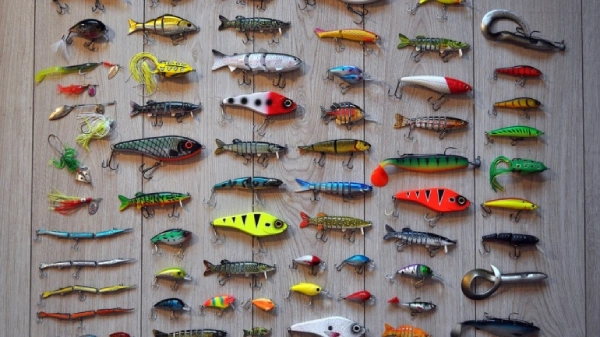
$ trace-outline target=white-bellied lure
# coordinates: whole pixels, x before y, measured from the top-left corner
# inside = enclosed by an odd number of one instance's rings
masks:
[[[271,53],[264,51],[254,53],[250,53],[227,55],[215,50],[212,50],[215,58],[212,70],[216,70],[226,66],[233,72],[235,69],[250,70],[254,72],[262,71],[267,72],[279,72],[279,73],[292,71],[298,69],[302,64],[302,60],[294,56],[280,53]]]
[[[357,336],[363,336],[366,331],[364,327],[357,323],[344,317],[335,316],[313,320],[295,324],[288,328],[288,332],[291,334],[295,333],[312,334],[316,336],[326,337],[333,336],[342,336],[346,337]]]
[[[220,105],[225,106],[237,106],[247,108],[265,116],[270,116],[284,114],[292,112],[297,109],[297,104],[292,100],[276,92],[259,92],[255,93],[225,98]]]
[[[441,94],[463,94],[471,91],[472,87],[468,84],[462,81],[452,78],[448,77],[436,76],[412,76],[408,77],[402,77],[400,82],[412,84],[419,85],[438,92]]]

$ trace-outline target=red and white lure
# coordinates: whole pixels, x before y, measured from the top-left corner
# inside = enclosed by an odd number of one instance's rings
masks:
[[[268,122],[268,118],[272,116],[290,113],[297,109],[297,104],[292,99],[275,92],[258,92],[256,93],[248,94],[225,98],[221,103],[221,112],[222,120],[231,121],[231,117],[226,114],[223,108],[225,106],[235,106],[247,108],[260,114],[267,117],[264,121],[255,131],[262,136],[264,135],[264,130]]]
[[[441,96],[433,101],[429,97],[428,101],[432,106],[435,111],[439,110],[443,102],[441,102],[445,95],[450,94],[455,95],[468,93],[472,91],[472,87],[468,84],[462,81],[453,78],[440,76],[417,76],[403,77],[398,81],[397,86],[393,95],[388,93],[390,96],[394,96],[399,99],[402,99],[401,84],[409,84],[418,85],[432,90],[438,92]]]

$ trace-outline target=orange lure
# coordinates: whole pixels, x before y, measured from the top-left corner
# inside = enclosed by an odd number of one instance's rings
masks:
[[[271,299],[265,298],[259,298],[252,300],[252,304],[262,310],[266,312],[270,311],[276,307],[276,305]]]
[[[364,30],[356,29],[345,29],[326,31],[319,28],[313,29],[319,38],[325,38],[344,39],[363,43],[367,42],[374,43],[381,37],[372,32]]]
[[[397,192],[393,197],[394,201],[398,200],[415,202],[420,204],[439,214],[461,211],[466,209],[470,206],[470,202],[468,199],[452,190],[445,188],[430,188],[432,189],[412,190]]]
[[[385,331],[383,332],[382,337],[431,337],[431,335],[419,328],[409,325],[402,325],[395,329],[391,326],[389,324],[385,324]]]

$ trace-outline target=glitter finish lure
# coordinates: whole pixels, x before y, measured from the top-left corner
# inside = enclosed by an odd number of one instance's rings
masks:
[[[397,305],[402,307],[409,308],[411,316],[415,317],[414,316],[421,313],[436,310],[436,305],[431,302],[427,302],[421,301],[419,297],[415,298],[412,302],[401,302],[398,297],[394,297],[387,301],[388,303]]]
[[[506,174],[512,172],[518,173],[522,175],[526,175],[540,173],[548,169],[542,162],[534,161],[529,159],[515,158],[511,160],[504,156],[499,156],[494,160],[490,166],[490,183],[494,192],[503,191],[504,187],[495,179],[500,175]],[[500,163],[508,164],[509,168],[497,168]]]
[[[457,240],[452,240],[436,234],[431,233],[414,231],[407,227],[404,228],[400,231],[396,231],[390,226],[386,224],[385,227],[387,233],[383,237],[384,240],[395,240],[396,248],[399,252],[403,250],[404,246],[413,244],[422,245],[425,247],[431,257],[434,257],[439,249],[443,248],[446,254],[448,251],[448,246],[452,246],[456,244]]]
[[[520,79],[515,81],[515,85],[519,85],[524,88],[526,78],[539,78],[544,74],[540,70],[531,66],[525,65],[519,65],[517,66],[501,68],[497,68],[494,70],[493,79],[497,80],[499,74],[517,77],[520,77]]]
[[[416,36],[415,39],[411,39],[402,34],[398,34],[400,42],[396,48],[401,49],[410,46],[415,46],[415,51],[409,56],[414,62],[419,62],[422,54],[426,51],[436,51],[440,53],[440,56],[445,63],[453,52],[457,52],[461,58],[463,55],[463,49],[467,49],[471,46],[467,43],[444,38],[431,38],[420,35]]]
[[[400,114],[395,115],[396,122],[393,127],[397,129],[409,126],[409,133],[404,137],[412,141],[411,133],[416,128],[435,131],[438,132],[440,140],[453,130],[458,130],[468,128],[468,121],[457,118],[445,116],[430,116],[410,118],[404,116]]]
[[[518,141],[524,140],[526,138],[535,138],[544,135],[544,132],[528,126],[510,126],[489,131],[484,133],[487,139],[487,143],[491,144],[495,143],[492,137],[507,137],[512,140],[511,144],[516,145]]]
[[[305,213],[300,211],[300,214],[302,221],[299,226],[300,228],[304,228],[310,225],[316,225],[318,230],[315,237],[323,242],[327,242],[326,231],[332,229],[341,229],[344,234],[344,238],[353,243],[355,239],[354,235],[356,230],[360,230],[361,234],[364,235],[364,228],[372,225],[372,221],[367,221],[357,218],[345,216],[329,216],[324,213],[318,213],[316,218],[311,218]]]

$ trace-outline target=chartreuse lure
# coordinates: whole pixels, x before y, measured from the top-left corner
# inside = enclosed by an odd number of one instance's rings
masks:
[[[530,201],[524,199],[518,198],[502,198],[500,199],[489,200],[480,204],[481,208],[485,212],[481,214],[485,218],[489,216],[492,212],[490,208],[500,208],[518,210],[517,214],[511,214],[510,218],[516,222],[519,222],[522,211],[526,210],[531,211],[535,211],[539,206],[535,204]]]
[[[402,34],[399,34],[399,38],[400,42],[397,47],[399,50],[408,46],[415,46],[415,51],[411,53],[411,59],[416,62],[419,62],[422,54],[426,51],[438,51],[443,61],[447,63],[449,55],[454,52],[458,52],[459,56],[463,57],[463,49],[467,49],[471,46],[467,43],[444,38],[432,38],[421,35],[416,36],[415,39],[411,39]]]
[[[147,218],[154,216],[154,210],[148,207],[157,206],[173,205],[173,210],[169,217],[179,218],[179,213],[175,214],[177,203],[183,208],[183,202],[191,198],[190,193],[161,192],[153,193],[147,193],[137,192],[133,198],[128,198],[122,195],[117,196],[121,202],[120,211],[122,211],[131,205],[135,205],[137,208],[142,210],[142,214]]]
[[[262,212],[252,212],[248,213],[214,219],[210,224],[213,228],[215,237],[210,241],[214,244],[221,243],[225,241],[225,236],[219,235],[216,229],[218,227],[233,228],[257,238],[280,234],[284,232],[288,227],[287,223],[280,219],[270,214]],[[260,248],[260,253],[265,251],[260,241],[258,241]]]
[[[199,310],[199,315],[205,315],[205,308],[214,308],[221,309],[217,316],[221,317],[224,311],[230,307],[235,308],[233,303],[237,300],[235,297],[230,295],[223,295],[219,296],[213,297],[204,302],[204,304],[200,305]]]
[[[154,281],[152,285],[153,287],[158,288],[159,286],[157,283],[159,279],[165,279],[174,281],[170,288],[173,290],[177,290],[179,281],[191,281],[192,277],[188,275],[184,269],[179,267],[171,267],[162,270],[155,274]]]
[[[192,66],[187,63],[172,61],[160,61],[154,54],[143,52],[134,55],[130,60],[129,67],[132,78],[137,82],[144,85],[148,95],[151,95],[158,89],[155,75],[160,75],[169,78],[183,76],[196,70]],[[155,68],[151,70],[149,63]]]
[[[541,136],[545,133],[532,127],[526,126],[511,126],[493,130],[485,133],[487,139],[487,143],[492,144],[495,142],[491,137],[509,137],[512,141],[511,145],[516,145],[518,141],[520,141],[526,138],[533,138]]]
[[[441,15],[436,16],[438,20],[446,20],[448,19],[447,10],[447,5],[456,5],[465,4],[466,0],[418,0],[418,3],[413,7],[408,6],[408,10],[412,15],[416,14],[417,9],[423,4],[429,1],[435,1],[443,5]],[[417,337],[416,334],[415,337]]]
[[[548,169],[542,162],[534,161],[529,159],[515,158],[511,160],[504,156],[499,156],[494,160],[490,166],[490,183],[494,191],[497,192],[497,190],[503,191],[504,187],[497,182],[496,178],[500,175],[512,172],[520,173],[522,175],[526,175],[540,173]],[[507,168],[496,168],[501,163],[505,163],[510,166]]]
[[[79,292],[79,300],[83,301],[87,298],[86,293],[98,294],[102,294],[113,293],[125,290],[135,289],[138,286],[134,285],[125,285],[121,284],[119,285],[97,288],[88,286],[76,285],[72,286],[68,286],[51,291],[44,291],[40,296],[40,300],[45,299],[52,296],[59,295],[63,295],[74,292]],[[42,303],[38,303],[39,306]]]
[[[301,293],[310,297],[308,305],[312,305],[312,297],[318,295],[322,293],[329,297],[331,297],[328,291],[324,289],[320,286],[316,284],[310,283],[301,282],[291,287],[286,298],[287,299],[291,298],[291,293],[296,292]]]

